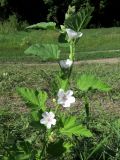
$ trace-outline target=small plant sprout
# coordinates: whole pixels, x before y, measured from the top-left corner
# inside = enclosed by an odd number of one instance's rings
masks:
[[[52,128],[51,127],[51,125],[55,125],[56,123],[56,119],[54,118],[55,116],[53,112],[44,112],[42,115],[43,118],[40,120],[40,123],[45,125],[47,128],[48,129]]]
[[[77,32],[69,28],[66,29],[66,30],[69,40],[76,39],[82,37],[83,33],[81,32]]]
[[[73,95],[73,91],[72,90],[68,90],[66,93],[63,89],[59,89],[58,94],[58,99],[57,103],[62,105],[62,106],[66,108],[69,107],[70,107],[71,104],[75,102],[75,97],[71,95]]]
[[[60,63],[61,68],[62,68],[66,69],[71,67],[73,63],[73,61],[69,59],[65,60],[61,60]]]

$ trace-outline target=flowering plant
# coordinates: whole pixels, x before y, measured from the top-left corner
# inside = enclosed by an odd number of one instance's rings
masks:
[[[84,92],[85,103],[86,123],[83,125],[80,121],[80,117],[75,115],[70,114],[69,109],[70,111],[71,106],[75,107],[76,106],[75,102],[77,101],[75,97],[75,93],[70,87],[70,82],[69,80],[71,76],[73,65],[75,58],[75,46],[78,41],[82,36],[81,29],[83,23],[85,26],[85,19],[87,23],[90,18],[91,11],[89,12],[84,11],[86,13],[86,17],[80,19],[80,14],[78,13],[73,16],[67,16],[64,26],[64,33],[66,37],[68,43],[70,47],[70,52],[69,56],[67,60],[62,60],[59,62],[61,70],[61,73],[59,77],[61,82],[58,90],[57,91],[56,97],[53,97],[53,102],[47,105],[48,95],[46,91],[40,90],[41,91],[24,88],[18,88],[17,90],[20,95],[24,98],[28,107],[30,107],[31,123],[28,125],[35,124],[32,126],[36,128],[37,133],[43,135],[43,139],[41,142],[41,147],[40,151],[36,153],[38,159],[45,159],[49,156],[53,158],[60,157],[66,153],[70,153],[75,146],[74,139],[76,137],[80,137],[82,140],[82,137],[92,137],[93,135],[89,128],[89,103],[86,94],[87,91],[91,89],[96,89],[106,91],[110,90],[108,86],[104,84],[93,76],[85,75],[77,78],[76,84],[77,90],[80,91],[80,90]],[[43,50],[48,49],[46,52],[47,54],[52,53],[58,57],[59,52],[57,47],[53,45],[44,46]],[[74,19],[77,23],[77,26],[74,26]],[[33,142],[30,142],[30,146]],[[81,14],[83,15],[83,10]],[[91,82],[94,80],[94,83]],[[87,19],[84,18],[87,17]],[[39,53],[36,54],[39,55]]]

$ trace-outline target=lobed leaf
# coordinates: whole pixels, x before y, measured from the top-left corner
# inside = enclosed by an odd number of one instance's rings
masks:
[[[64,23],[66,28],[70,28],[77,32],[78,32],[83,28],[85,28],[91,19],[93,17],[91,15],[94,9],[92,8],[94,7],[87,7],[83,9],[79,12],[78,13],[74,13],[73,15],[66,19]]]
[[[43,91],[37,91],[32,89],[24,88],[17,88],[18,93],[22,96],[21,97],[29,103],[32,103],[30,104],[35,105],[31,107],[35,108],[33,107],[36,106],[41,108],[39,109],[42,109],[44,111],[46,107],[45,108],[45,103],[47,99],[47,93]]]
[[[59,58],[60,54],[60,50],[59,50],[57,45],[53,44],[35,44],[31,46],[23,52],[28,55],[30,55],[39,56],[41,60],[55,59],[55,60]]]
[[[89,74],[84,74],[77,79],[77,87],[82,91],[87,91],[91,89],[97,89],[97,90],[106,92],[110,90],[111,89],[108,85],[104,83],[100,80],[94,76]]]
[[[54,22],[39,22],[41,23],[34,24],[27,27],[26,29],[44,29],[42,30],[51,29],[55,29],[56,23]]]
[[[72,135],[81,136],[87,137],[91,137],[92,135],[93,134],[89,131],[91,130],[89,130],[85,127],[80,124],[77,124],[76,121],[76,117],[71,117],[67,118],[63,118],[63,126],[65,127],[60,128],[60,133],[64,135],[70,137],[68,138],[72,138]]]

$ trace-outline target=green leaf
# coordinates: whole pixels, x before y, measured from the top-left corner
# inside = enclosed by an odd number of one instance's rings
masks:
[[[42,91],[39,91],[39,92],[35,90],[26,88],[17,88],[18,93],[22,96],[21,97],[29,103],[33,105],[33,106],[30,107],[34,108],[35,106],[38,107],[44,111],[46,109],[45,104],[45,103],[47,99],[47,93]]]
[[[32,112],[31,110],[31,115],[34,122],[39,122],[42,117],[42,112],[43,114],[42,110],[33,110]]]
[[[57,82],[58,89],[61,88],[65,90],[68,88],[69,84],[69,83],[68,79],[62,79],[58,74],[55,78],[56,84]]]
[[[82,8],[80,12],[74,14],[68,18],[66,19],[64,23],[66,28],[68,28],[72,29],[77,32],[78,32],[83,28],[85,28],[91,19],[93,17],[91,15],[93,11],[93,7],[87,7],[83,9]]]
[[[70,6],[69,4],[68,9],[65,15],[65,19],[67,19],[72,15],[75,13],[75,6]]]
[[[22,88],[17,88],[18,93],[20,94],[22,98],[23,98],[29,102],[37,106],[40,106],[40,103],[38,97],[38,91],[32,90],[34,89]]]
[[[73,144],[69,142],[64,142],[64,146],[66,150],[66,152],[70,152],[72,147],[73,147]]]
[[[64,144],[63,138],[62,140],[61,138],[58,142],[49,143],[49,144],[47,148],[47,153],[51,155],[53,157],[58,157],[62,155],[66,150],[63,144]]]
[[[55,60],[59,58],[60,54],[60,50],[58,49],[58,45],[52,44],[39,44],[41,45],[37,44],[35,44],[31,46],[27,49],[26,49],[24,53],[28,55],[30,55],[39,56],[41,60],[55,59]]]
[[[26,29],[44,29],[42,30],[51,29],[55,29],[56,23],[54,22],[39,22],[41,23],[34,24],[27,27]]]
[[[69,47],[69,46],[66,39],[66,31],[63,32],[65,33],[61,33],[58,38],[58,42],[62,43],[60,44],[59,45],[59,46],[64,47]],[[61,46],[61,44],[62,44],[62,45]]]
[[[80,89],[82,91],[87,91],[91,89],[96,89],[97,90],[106,92],[110,90],[111,89],[108,85],[104,83],[100,80],[94,76],[89,74],[84,74],[78,78],[77,81],[77,85],[78,89]]]
[[[47,100],[48,96],[46,92],[44,91],[40,91],[38,95],[38,99],[41,100],[39,102],[42,109],[44,112],[46,109],[46,104],[45,104]]]
[[[60,128],[60,133],[64,135],[70,137],[68,138],[72,138],[72,135],[81,136],[87,137],[91,137],[92,135],[93,134],[89,131],[91,130],[89,130],[85,127],[80,124],[77,124],[76,119],[76,117],[72,117],[66,118],[65,117],[62,119],[63,125],[65,127]]]

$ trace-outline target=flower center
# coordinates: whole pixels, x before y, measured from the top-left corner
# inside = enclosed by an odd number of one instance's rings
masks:
[[[63,98],[64,102],[65,101],[68,99],[66,95],[64,95]]]
[[[47,121],[50,122],[52,121],[50,117],[48,117]]]

